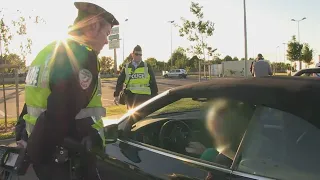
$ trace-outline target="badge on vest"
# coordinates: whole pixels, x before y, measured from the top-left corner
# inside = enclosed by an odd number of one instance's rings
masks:
[[[29,68],[25,82],[26,84],[26,86],[37,86],[38,84],[38,79],[40,72],[40,66],[31,66],[33,67],[29,67]]]
[[[80,70],[79,75],[79,80],[81,88],[85,90],[85,89],[89,88],[90,85],[92,81],[92,74],[89,70],[85,69],[81,69],[83,70]]]

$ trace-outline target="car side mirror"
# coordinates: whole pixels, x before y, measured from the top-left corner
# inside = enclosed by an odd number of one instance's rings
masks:
[[[118,127],[118,125],[116,124],[113,124],[109,125],[105,127],[104,128],[104,132],[106,144],[112,143],[116,142],[119,136]]]

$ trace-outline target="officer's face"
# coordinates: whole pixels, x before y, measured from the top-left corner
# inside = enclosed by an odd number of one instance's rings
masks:
[[[108,37],[111,31],[111,24],[107,23],[107,22],[103,20],[99,22],[95,22],[95,23],[91,25],[90,33],[87,34],[91,40],[91,44],[93,48],[96,52],[100,52],[103,49],[104,45],[108,44]]]
[[[142,52],[140,51],[134,51],[132,54],[133,60],[137,62],[140,62],[142,59]]]
[[[97,51],[99,51],[100,52],[104,46],[104,45],[108,44],[108,37],[111,31],[111,24],[107,23],[103,23],[101,24],[100,25],[100,29],[97,34],[96,39],[95,37],[97,44]]]

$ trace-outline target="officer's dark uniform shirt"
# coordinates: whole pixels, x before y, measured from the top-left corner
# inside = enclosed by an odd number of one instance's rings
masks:
[[[97,89],[98,74],[97,61],[97,56],[95,52],[76,42],[68,39],[67,46],[61,43],[57,51],[50,73],[50,85],[51,93],[47,100],[47,110],[40,115],[30,136],[28,142],[27,151],[30,156],[32,161],[38,163],[50,161],[57,145],[61,145],[65,137],[70,136],[76,139],[80,140],[91,133],[95,133],[95,130],[90,126],[94,123],[91,118],[80,120],[75,120],[75,116],[79,113],[81,109],[86,107],[89,103],[94,93]],[[87,89],[82,88],[79,81],[79,71],[82,69],[88,69],[92,74],[92,81],[90,85]],[[75,54],[80,51],[85,52],[86,56],[76,59]]]
[[[150,65],[148,63],[148,72],[150,76],[150,83],[149,83],[151,91],[151,96],[156,96],[158,93],[158,89],[155,77],[155,75]],[[114,97],[120,96],[119,95],[123,88],[123,84],[124,84],[126,77],[125,68],[124,66],[118,78],[116,88],[114,93]],[[131,63],[130,62],[128,67],[133,69],[133,72],[136,69],[134,65]],[[142,60],[137,67],[137,68],[144,67],[144,64]]]

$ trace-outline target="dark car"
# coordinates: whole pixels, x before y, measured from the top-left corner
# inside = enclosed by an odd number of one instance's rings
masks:
[[[231,78],[217,79],[207,82],[179,87],[165,92],[144,103],[115,122],[106,120],[105,123],[116,124],[112,126],[106,124],[105,130],[107,139],[109,143],[104,151],[99,156],[99,173],[103,179],[210,179],[218,180],[227,179],[309,179],[320,179],[320,166],[319,162],[320,156],[320,123],[319,102],[320,82],[313,78],[285,77],[266,77],[262,78],[235,79]],[[217,147],[218,138],[213,136],[208,132],[207,119],[212,100],[217,99],[230,99],[241,102],[251,108],[251,113],[245,113],[232,116],[221,116],[222,120],[229,121],[229,126],[238,133],[239,142],[232,146],[234,150],[232,157],[223,154],[227,148]],[[186,150],[192,143],[197,144],[202,151],[197,153],[191,153]],[[216,130],[222,132],[226,129],[221,128]]]
[[[294,76],[298,76],[309,77],[320,77],[320,67],[314,67],[316,68],[311,68],[303,69],[295,73]]]

